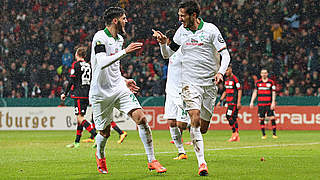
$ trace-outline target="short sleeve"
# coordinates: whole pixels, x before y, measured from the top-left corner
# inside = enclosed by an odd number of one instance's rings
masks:
[[[93,41],[93,45],[95,54],[102,53],[102,52],[106,52],[106,47],[105,43],[101,38],[97,37],[95,37]]]
[[[212,29],[213,27],[212,32],[214,33],[213,36],[213,44],[216,49],[219,53],[223,50],[226,49],[226,44],[222,36],[222,35],[217,27],[213,25]]]

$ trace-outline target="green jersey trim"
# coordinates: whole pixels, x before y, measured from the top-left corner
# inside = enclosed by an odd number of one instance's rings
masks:
[[[112,37],[113,38],[113,37],[110,32],[106,27],[104,30],[104,31],[108,37]],[[113,39],[117,40],[119,39],[118,34],[116,38]]]
[[[203,19],[199,17],[200,21],[200,23],[197,29],[197,30],[192,30],[189,28],[185,28],[189,31],[190,31],[194,33],[198,30],[200,30],[203,28],[204,23]]]

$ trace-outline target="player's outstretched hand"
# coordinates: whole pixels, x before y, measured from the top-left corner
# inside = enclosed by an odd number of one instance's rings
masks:
[[[221,82],[223,82],[223,75],[221,73],[217,73],[214,77],[215,83],[216,85],[220,83]]]
[[[125,49],[126,53],[130,53],[139,49],[141,49],[141,48],[143,45],[143,43],[139,42],[135,42],[133,43],[132,43]]]
[[[66,98],[65,94],[61,94],[60,99],[61,97],[61,99],[63,102]]]
[[[140,88],[137,86],[136,87],[136,82],[132,79],[125,79],[126,84],[128,88],[129,88],[132,93],[137,93],[138,92]]]
[[[153,33],[153,37],[155,37],[157,39],[158,43],[163,44],[165,44],[167,42],[167,38],[164,34],[159,31],[157,31],[153,29],[152,28]]]

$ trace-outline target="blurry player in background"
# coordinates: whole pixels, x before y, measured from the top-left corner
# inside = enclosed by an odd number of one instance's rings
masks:
[[[226,77],[224,84],[225,90],[222,95],[219,102],[218,102],[217,106],[220,106],[221,102],[226,98],[226,103],[227,101],[228,106],[226,114],[227,119],[229,122],[229,124],[232,128],[232,135],[230,139],[227,141],[231,142],[236,141],[240,141],[238,126],[238,120],[237,122],[238,116],[238,112],[241,108],[241,102],[242,92],[241,85],[237,77],[232,73],[232,69],[231,65],[230,65],[225,73]]]
[[[93,116],[96,127],[99,132],[95,139],[97,144],[96,159],[98,172],[104,174],[108,174],[105,155],[105,147],[107,140],[110,135],[110,124],[112,120],[112,113],[114,107],[127,114],[136,122],[141,140],[144,145],[148,160],[148,168],[151,170],[156,170],[159,174],[167,171],[155,158],[151,130],[147,122],[147,120],[137,99],[133,93],[137,92],[140,89],[136,85],[135,81],[126,79],[121,75],[120,66],[120,60],[127,54],[135,51],[141,49],[143,43],[131,43],[127,48],[123,49],[122,48],[124,41],[123,37],[118,33],[125,32],[125,24],[128,22],[126,17],[125,10],[119,7],[111,7],[105,10],[104,15],[105,29],[99,31],[94,35],[92,43],[91,60],[91,64],[93,72],[92,81],[89,96],[93,111]]]
[[[165,113],[163,118],[168,119],[169,127],[171,136],[179,152],[178,156],[174,158],[176,160],[187,159],[187,156],[183,146],[182,137],[182,132],[186,129],[190,119],[185,110],[184,112],[181,96],[181,89],[182,91],[181,82],[181,57],[182,55],[180,49],[175,52],[171,50],[168,46],[173,43],[173,38],[175,31],[172,29],[167,31],[165,36],[159,31],[153,31],[156,38],[160,45],[161,54],[165,60],[169,58],[167,79],[166,86],[166,96],[165,109]]]
[[[89,91],[91,79],[91,69],[90,65],[86,60],[87,48],[81,47],[76,50],[76,61],[72,65],[70,79],[70,81],[65,92],[61,94],[61,99],[63,103],[70,90],[72,91],[71,96],[75,102],[75,114],[77,117],[77,130],[75,142],[72,144],[67,145],[67,147],[72,148],[78,148],[80,145],[80,140],[82,135],[83,127],[85,127],[92,136],[88,139],[83,140],[84,143],[93,142],[96,135],[96,131],[94,122],[92,117],[91,124],[83,118],[86,113],[87,107],[89,104],[88,100],[89,96]],[[127,133],[119,128],[116,123],[112,121],[111,124],[112,127],[119,135],[118,145],[122,143],[127,135]]]
[[[72,87],[71,99],[74,98],[75,114],[77,117],[77,132],[75,141],[73,144],[67,145],[67,147],[74,148],[78,148],[80,145],[80,139],[82,135],[83,126],[91,135],[91,141],[94,142],[93,138],[96,136],[95,130],[88,121],[85,120],[84,116],[86,113],[87,107],[89,104],[88,96],[90,87],[91,75],[91,69],[90,65],[86,60],[87,48],[83,47],[79,47],[76,51],[76,61],[73,62],[71,70],[70,80],[68,84],[67,88],[64,93],[61,94],[61,100],[65,101],[65,99]]]
[[[276,139],[278,138],[276,134],[276,124],[274,111],[276,103],[276,87],[275,82],[268,78],[268,70],[266,69],[261,69],[260,76],[261,74],[261,79],[259,79],[256,83],[255,88],[252,95],[250,104],[250,108],[253,108],[254,104],[254,101],[258,95],[258,115],[259,117],[262,134],[262,139],[266,139],[267,137],[265,133],[265,123],[266,115],[267,113],[267,118],[271,120],[273,132],[273,138]]]

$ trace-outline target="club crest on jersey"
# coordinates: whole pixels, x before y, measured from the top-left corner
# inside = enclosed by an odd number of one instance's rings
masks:
[[[231,85],[233,85],[233,81],[229,81],[229,85],[233,86]]]
[[[198,40],[191,38],[191,43],[198,43]]]
[[[266,84],[267,87],[271,87],[271,84],[269,83]]]

